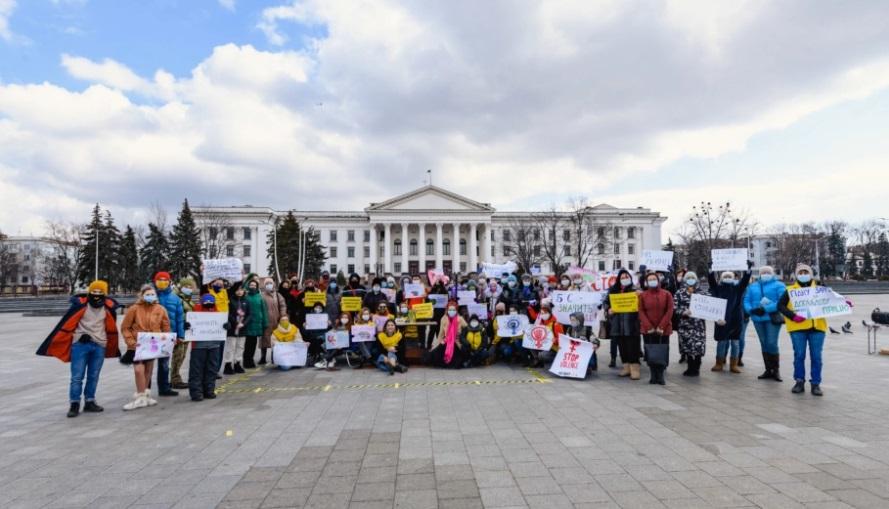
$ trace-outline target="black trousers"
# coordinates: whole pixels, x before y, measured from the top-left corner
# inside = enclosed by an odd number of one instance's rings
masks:
[[[640,338],[637,334],[633,336],[618,336],[612,340],[616,339],[620,353],[621,361],[624,364],[640,364],[641,351]]]
[[[189,387],[189,393],[192,398],[197,398],[208,394],[212,394],[215,390],[216,375],[220,367],[219,346],[215,346],[211,348],[192,348],[190,357],[188,383]]]
[[[243,362],[242,364],[244,368],[255,368],[256,366],[254,361],[258,336],[251,336],[247,335],[249,336],[245,336],[245,343],[243,357]]]

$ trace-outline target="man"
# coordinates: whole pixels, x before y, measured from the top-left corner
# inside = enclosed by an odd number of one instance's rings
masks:
[[[153,279],[159,303],[166,309],[170,323],[171,331],[176,333],[178,342],[185,341],[185,326],[183,305],[181,300],[172,290],[171,277],[168,272],[161,271],[156,274]],[[157,379],[159,396],[177,396],[180,394],[172,388],[170,377],[170,358],[160,358],[157,362]]]
[[[118,331],[116,323],[116,310],[121,306],[114,300],[107,297],[108,286],[105,281],[95,280],[89,286],[87,295],[73,298],[71,307],[38,349],[36,355],[56,357],[62,361],[71,363],[71,377],[69,391],[70,407],[66,417],[72,418],[79,416],[81,397],[85,396],[84,412],[102,412],[103,408],[96,403],[96,392],[100,374],[105,358],[118,357]],[[87,382],[84,388],[84,376]]]

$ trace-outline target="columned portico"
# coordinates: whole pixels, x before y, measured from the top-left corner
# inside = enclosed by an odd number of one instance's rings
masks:
[[[452,260],[452,271],[456,272],[460,272],[460,225],[461,224],[457,223],[452,224],[453,238],[451,248]]]
[[[478,266],[477,249],[477,223],[470,223],[469,241],[468,246],[469,260],[467,268],[468,272],[476,271]]]
[[[436,223],[436,244],[435,248],[436,262],[436,269],[440,270],[443,269],[443,223],[438,222],[440,223]]]
[[[369,248],[369,258],[370,270],[373,274],[378,272],[378,243],[377,245],[378,236],[377,223],[370,223]]]
[[[391,224],[387,222],[388,223],[384,223],[384,264],[383,273],[392,272],[392,255],[391,251],[392,247],[391,228]]]
[[[409,233],[409,223],[401,223],[401,242],[402,246],[401,267],[401,272],[408,272],[409,268],[409,248],[410,244]]]
[[[418,245],[419,273],[424,274],[426,270],[426,239],[425,235],[426,223],[419,223]]]

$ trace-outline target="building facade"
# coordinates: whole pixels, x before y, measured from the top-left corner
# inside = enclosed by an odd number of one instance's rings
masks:
[[[523,238],[523,246],[548,239],[545,227],[536,226],[540,215],[533,212],[499,212],[491,206],[430,185],[378,203],[372,203],[362,211],[293,211],[304,228],[313,227],[317,232],[328,256],[323,268],[333,273],[385,274],[417,273],[434,268],[463,273],[474,271],[482,263],[503,263],[516,260],[520,235],[533,235],[530,242]],[[622,267],[636,269],[643,249],[661,249],[661,226],[666,219],[658,213],[641,207],[624,209],[603,204],[585,209],[589,233],[595,237],[592,253],[585,265],[588,269],[611,270]],[[209,237],[222,239],[217,256],[242,258],[246,270],[263,274],[268,272],[268,235],[276,218],[288,213],[265,207],[242,206],[238,207],[199,207],[192,209],[202,230],[215,229]],[[576,253],[572,253],[571,213],[556,213],[551,222],[564,265],[576,265]],[[550,264],[539,256],[541,273],[551,273]]]
[[[0,250],[4,251],[0,257],[0,271],[3,275],[3,287],[23,287],[40,286],[50,283],[50,260],[54,254],[56,245],[50,240],[38,237],[22,236],[11,236],[0,239]]]

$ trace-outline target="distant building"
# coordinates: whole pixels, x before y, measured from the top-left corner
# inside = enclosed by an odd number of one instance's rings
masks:
[[[2,272],[5,276],[4,281],[4,286],[40,286],[44,284],[44,280],[48,272],[48,263],[53,255],[55,244],[47,239],[38,237],[16,236],[9,236],[0,241],[8,255],[4,261]]]

